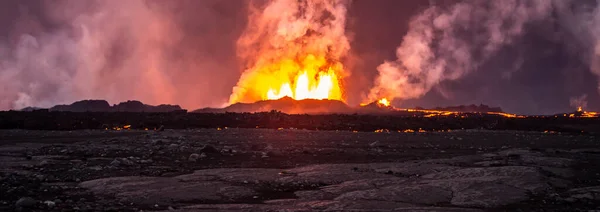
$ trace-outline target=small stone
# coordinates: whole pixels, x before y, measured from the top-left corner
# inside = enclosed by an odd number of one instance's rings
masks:
[[[145,160],[140,160],[140,163],[144,164],[148,164],[153,162],[153,160],[152,159],[149,159]]]
[[[38,202],[34,199],[30,197],[22,197],[24,198],[20,198],[15,204],[15,206],[22,208],[27,208],[35,206],[37,203]]]
[[[180,147],[179,146],[178,144],[173,144],[175,143],[171,144],[168,146],[169,149],[174,150]]]
[[[372,147],[377,145],[378,143],[378,141],[376,141],[371,143],[368,145]]]
[[[269,157],[267,152],[261,152],[261,158],[268,158]]]
[[[196,162],[200,156],[199,154],[194,153],[192,154],[188,157],[188,161],[192,162]]]
[[[51,208],[55,206],[57,204],[55,202],[51,201],[47,200],[49,201],[44,201],[44,204]]]
[[[199,157],[200,158],[204,158],[208,156],[204,153],[201,153]]]
[[[109,164],[112,166],[119,166],[121,163],[119,160],[115,159]]]
[[[120,160],[121,164],[128,166],[134,165],[134,162],[126,158],[123,158]]]
[[[90,166],[92,167],[88,167],[88,169],[96,171],[100,171],[104,169],[100,166]]]
[[[168,209],[170,211],[174,211],[175,209],[173,207],[169,206]]]
[[[221,152],[214,147],[210,145],[204,145],[199,151],[203,153],[218,153]]]
[[[158,139],[156,140],[154,140],[150,143],[153,145],[162,145],[164,142],[162,140]]]
[[[47,160],[43,160],[38,164],[41,166],[49,165],[48,164],[49,162]]]

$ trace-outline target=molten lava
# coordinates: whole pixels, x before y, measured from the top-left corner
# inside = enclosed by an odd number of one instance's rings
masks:
[[[378,103],[378,104],[382,106],[388,107],[390,106],[390,102],[387,98],[383,98],[379,100]]]
[[[309,54],[301,59],[281,59],[280,61],[260,64],[253,73],[253,75],[245,77],[239,82],[248,88],[239,93],[234,93],[229,103],[242,102],[251,102],[261,100],[275,100],[285,97],[289,97],[297,100],[310,99],[325,100],[323,99],[343,101],[343,90],[340,82],[343,69],[342,63],[329,61],[323,56],[318,57],[312,54]]]
[[[280,85],[278,91],[270,86],[269,90],[266,93],[266,99],[270,99],[272,100],[279,99],[283,97],[289,97],[296,100],[309,99],[319,99],[317,100],[328,99],[341,100],[341,91],[335,71],[330,68],[326,71],[304,70],[296,74],[293,78],[294,80],[290,82],[285,80],[278,82],[270,82],[276,86]]]

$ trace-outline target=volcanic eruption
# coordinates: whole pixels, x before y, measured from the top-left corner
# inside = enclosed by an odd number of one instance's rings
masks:
[[[297,1],[275,0],[262,5],[250,5],[248,23],[246,29],[237,41],[238,55],[247,67],[243,72],[229,99],[229,104],[255,102],[262,100],[274,100],[287,97],[297,100],[309,99],[326,100],[337,100],[344,101],[343,79],[348,74],[340,61],[347,53],[350,48],[348,39],[345,34],[346,13],[348,1],[344,0],[336,0],[332,1],[320,0]]]

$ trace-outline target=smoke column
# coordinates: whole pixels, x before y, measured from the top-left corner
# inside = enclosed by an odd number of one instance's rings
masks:
[[[264,86],[264,81],[274,81],[279,77],[287,78],[289,73],[264,67],[287,60],[302,60],[307,54],[311,54],[318,58],[325,58],[328,62],[341,67],[340,59],[346,55],[350,48],[349,41],[345,34],[346,14],[349,1],[345,0],[308,0],[304,1],[290,0],[272,0],[261,3],[254,1],[250,6],[247,26],[237,43],[239,59],[244,63],[245,68],[237,84],[234,88],[229,103],[244,102],[253,102],[261,99],[260,91],[257,86]],[[338,73],[342,77],[348,76],[348,72]]]
[[[585,94],[582,95],[577,97],[572,97],[570,100],[570,106],[574,108],[576,108],[580,107],[584,109],[587,107],[587,99],[586,101],[587,95]]]
[[[377,69],[379,73],[368,96],[368,101],[372,102],[380,98],[396,99],[408,99],[421,97],[439,83],[446,80],[455,80],[474,70],[495,54],[501,47],[511,44],[516,39],[523,34],[526,24],[545,19],[549,16],[552,8],[552,2],[545,0],[522,1],[518,0],[492,1],[475,1],[461,1],[448,7],[431,6],[410,21],[409,30],[396,51],[397,60],[384,62]]]
[[[234,51],[234,44],[224,45],[222,40],[232,41],[238,36],[232,28],[237,28],[234,23],[241,21],[234,19],[239,11],[229,10],[232,14],[217,14],[210,8],[227,6],[228,3],[211,0],[204,1],[102,0],[63,0],[59,1],[41,1],[44,18],[23,13],[15,26],[14,39],[0,42],[0,109],[18,109],[28,106],[48,107],[57,104],[62,104],[84,99],[105,99],[113,103],[133,99],[152,104],[173,103],[188,107],[221,103],[227,99],[216,99],[208,93],[209,88],[224,86],[231,87],[234,82],[229,82],[223,78],[227,70],[236,70],[234,60],[223,64],[210,61],[219,59],[225,62],[220,56],[229,48]],[[205,78],[211,75],[223,85],[215,84]],[[186,25],[190,28],[196,29],[200,32],[190,32],[183,29]],[[49,23],[50,27],[43,27],[41,19]],[[228,91],[223,87],[224,92],[221,96],[226,97]],[[222,32],[215,29],[217,25],[222,26]],[[221,43],[220,47],[211,43]],[[243,5],[238,2],[232,5]]]

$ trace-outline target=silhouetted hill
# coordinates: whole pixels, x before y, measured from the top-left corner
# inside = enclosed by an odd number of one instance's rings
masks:
[[[57,105],[53,107],[50,108],[50,111],[59,111],[80,112],[107,112],[111,111],[111,107],[109,103],[105,100],[81,100],[83,101],[78,101],[73,103],[69,105]]]
[[[167,112],[180,111],[183,109],[177,105],[161,105],[155,106],[143,104],[142,102],[138,101],[132,101],[122,102],[111,107],[107,101],[103,100],[81,100],[73,103],[69,105],[57,105],[48,109],[51,111],[57,111],[80,112]]]
[[[312,114],[335,113],[350,113],[354,110],[341,101],[335,100],[315,100],[313,99],[297,100],[287,97],[276,100],[265,100],[252,103],[236,103],[224,108],[205,108],[192,111],[196,113],[219,113],[232,112],[241,113],[248,112],[252,113],[257,112],[266,112],[274,110],[289,114]]]

